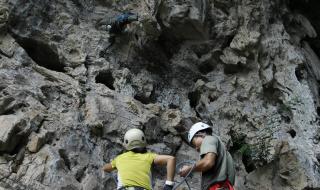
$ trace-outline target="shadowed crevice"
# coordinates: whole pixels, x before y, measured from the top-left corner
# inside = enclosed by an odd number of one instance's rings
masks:
[[[116,90],[115,89],[113,85],[115,80],[113,76],[111,71],[104,71],[102,72],[101,72],[97,75],[95,79],[96,81],[96,83],[100,83],[103,84],[112,90]]]
[[[64,65],[60,62],[58,54],[49,44],[46,44],[41,41],[36,40],[31,38],[19,38],[21,39],[17,39],[17,42],[24,48],[28,55],[32,58],[34,62],[40,66],[47,68],[47,69],[59,72],[65,72],[64,67]]]

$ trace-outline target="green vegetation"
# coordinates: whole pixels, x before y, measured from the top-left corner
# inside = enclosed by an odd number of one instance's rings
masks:
[[[238,151],[241,155],[244,155],[249,156],[251,153],[251,149],[249,144],[243,144]]]

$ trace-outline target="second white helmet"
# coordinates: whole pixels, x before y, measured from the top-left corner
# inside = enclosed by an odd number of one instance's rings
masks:
[[[146,147],[146,139],[144,133],[139,129],[133,128],[135,129],[131,129],[126,132],[124,138],[124,146],[127,150],[131,150],[135,148],[141,148]]]
[[[193,124],[188,133],[188,141],[190,144],[195,134],[200,131],[203,130],[210,128],[210,126],[202,122],[198,122],[198,123]]]

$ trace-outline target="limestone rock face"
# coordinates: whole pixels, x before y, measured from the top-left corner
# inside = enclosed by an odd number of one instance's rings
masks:
[[[19,127],[18,125],[19,121],[17,117],[9,115],[8,116],[4,115],[0,117],[1,128],[0,137],[0,150],[3,151],[12,151],[18,143],[19,139],[18,135],[19,131]]]
[[[208,33],[209,29],[206,25],[207,15],[209,7],[209,0],[201,0],[181,1],[169,0],[160,1],[157,11],[157,15],[159,23],[164,31],[166,30],[167,34],[169,38],[174,37],[180,39],[199,40],[204,39],[208,39]]]
[[[111,0],[44,0],[38,1],[0,0],[0,189],[49,189],[62,190],[66,189],[85,190],[116,189],[115,179],[116,173],[106,174],[101,170],[102,166],[123,151],[122,140],[126,130],[136,127],[145,131],[149,149],[157,153],[176,155],[179,162],[198,159],[197,152],[186,144],[187,131],[194,122],[201,121],[211,124],[215,133],[221,137],[236,162],[237,175],[235,188],[239,190],[257,189],[276,190],[320,189],[320,130],[319,126],[320,104],[319,92],[320,70],[320,42],[318,34],[320,30],[319,2],[315,0],[304,1],[300,0],[281,1],[269,0],[158,0],[115,1]],[[106,24],[120,13],[129,11],[138,14],[139,20],[130,24],[116,39],[114,44],[110,46]],[[155,167],[153,174],[154,189],[163,189],[165,169]],[[196,174],[188,181],[192,189],[200,189],[200,175]]]

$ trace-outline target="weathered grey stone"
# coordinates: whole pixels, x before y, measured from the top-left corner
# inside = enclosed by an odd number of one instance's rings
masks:
[[[146,77],[150,75],[147,71],[144,72],[143,70],[140,74],[133,78],[133,85],[135,88],[136,93],[135,97],[138,97],[135,99],[138,99],[144,103],[148,103],[151,102],[151,97],[150,97],[154,89],[153,83],[155,82],[150,78]]]
[[[160,144],[154,144],[147,146],[148,149],[153,152],[160,154],[170,154],[174,151],[171,149],[163,143],[158,143]]]
[[[39,133],[32,133],[30,137],[30,140],[27,145],[28,150],[33,153],[38,152],[41,147],[48,141],[50,140],[53,133],[46,130],[41,130],[41,132]]]
[[[317,37],[317,33],[314,27],[307,18],[303,15],[298,13],[296,13],[288,15],[288,21],[291,25],[291,27],[288,27],[288,32],[292,34],[293,39],[300,41],[299,40],[306,37],[315,38]]]
[[[165,0],[160,3],[157,13],[164,28],[164,30],[169,30],[169,34],[177,38],[182,39],[208,39],[208,29],[205,22],[204,22],[206,18],[208,7],[209,6],[207,1],[187,1],[183,3],[179,3],[171,0]]]
[[[0,114],[1,114],[11,109],[12,109],[13,106],[15,102],[15,99],[12,97],[2,97],[0,100]]]
[[[177,130],[175,129],[178,129],[182,119],[181,116],[181,112],[178,110],[169,110],[164,113],[163,114],[161,118],[163,122],[162,126],[161,126],[163,130],[168,131],[174,134],[177,134]]]
[[[7,32],[7,23],[9,19],[9,13],[8,4],[5,2],[0,2],[0,33],[2,34],[6,34]]]
[[[255,31],[248,31],[248,29],[246,28],[242,29],[240,29],[238,33],[233,39],[231,43],[230,42],[230,46],[233,50],[234,49],[242,51],[245,50],[249,48],[252,48],[258,41],[261,34],[259,32]]]
[[[4,55],[11,58],[18,47],[18,45],[14,39],[15,38],[13,38],[8,34],[6,34],[3,38],[2,36],[2,41],[0,43],[0,52]]]
[[[223,54],[220,58],[224,63],[229,64],[237,65],[239,63],[246,64],[247,62],[247,61],[246,57],[241,56],[239,55],[230,48],[226,48],[223,52]]]
[[[0,124],[1,122],[0,129],[1,127],[0,134],[0,151],[12,151],[19,142],[20,137],[19,137],[18,133],[21,129],[19,127],[19,122],[21,122],[21,120],[18,116],[14,115],[2,115],[4,116],[0,116]]]
[[[98,182],[99,183],[98,181],[97,181],[95,176],[91,175],[88,175],[84,178],[83,183],[83,189],[92,190],[98,190],[99,188]]]
[[[303,47],[306,58],[306,59],[310,60],[306,63],[308,64],[308,68],[309,72],[314,74],[317,80],[319,80],[320,78],[320,71],[319,64],[320,66],[320,61],[318,57],[312,49],[308,43],[303,43]]]

